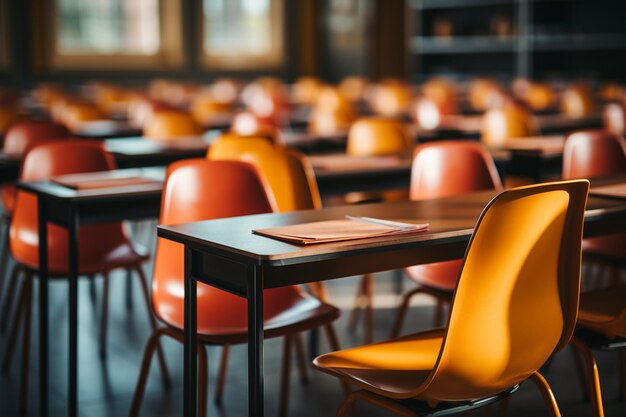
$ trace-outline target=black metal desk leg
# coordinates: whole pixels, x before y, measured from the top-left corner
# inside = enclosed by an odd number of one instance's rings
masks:
[[[78,351],[78,339],[77,335],[78,329],[78,227],[78,213],[74,210],[72,210],[68,227],[68,248],[69,296],[69,359],[68,392],[68,408],[70,417],[76,417],[78,414],[78,383],[77,365]]]
[[[264,396],[263,373],[263,341],[264,337],[263,330],[263,275],[261,267],[256,267],[252,275],[248,279],[248,389],[248,405],[249,417],[263,417],[264,413]]]
[[[191,273],[191,261],[193,250],[186,246],[185,249],[184,280],[185,284],[184,305],[184,412],[184,417],[197,417],[197,353],[196,349],[197,341],[197,303],[196,282]]]
[[[39,415],[42,417],[47,417],[48,413],[48,385],[49,381],[48,354],[49,341],[48,308],[48,250],[47,227],[47,208],[45,200],[38,198],[38,206],[39,264],[39,363]]]

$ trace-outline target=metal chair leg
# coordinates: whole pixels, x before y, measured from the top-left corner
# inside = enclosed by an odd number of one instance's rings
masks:
[[[18,300],[13,318],[13,320],[9,335],[7,348],[5,352],[2,364],[2,372],[5,373],[8,371],[17,340],[18,333],[22,319],[26,302],[26,293],[28,290],[25,280],[19,294]]]
[[[101,311],[101,321],[100,326],[99,341],[100,357],[104,359],[106,356],[107,328],[108,324],[108,315],[109,293],[109,274],[106,272],[102,274],[103,276],[103,291]]]
[[[308,378],[307,363],[305,359],[305,355],[304,346],[301,333],[293,335],[293,341],[295,349],[297,363],[300,375],[300,381],[301,385],[306,386],[309,380]]]
[[[288,335],[284,337],[283,352],[281,370],[280,391],[279,398],[278,417],[286,417],[287,413],[289,392],[291,364],[291,346],[294,335]]]
[[[158,327],[155,316],[152,312],[151,300],[148,288],[147,278],[141,266],[142,265],[137,265],[135,269],[140,279],[139,279],[144,297],[147,313],[152,331],[156,331]],[[162,347],[160,343],[157,344],[157,352],[160,368],[161,366],[162,377],[165,384],[169,386],[171,382],[167,365]]]
[[[147,378],[150,367],[151,360],[155,350],[159,344],[159,338],[164,335],[170,335],[169,329],[165,328],[159,328],[150,337],[147,342],[143,357],[135,391],[129,413],[129,417],[135,417],[139,415],[142,400],[146,385]]]
[[[536,372],[531,375],[529,379],[534,382],[540,391],[546,405],[548,409],[548,412],[551,417],[561,417],[560,411],[557,403],[553,393],[548,383],[545,379],[539,372]]]
[[[374,282],[374,274],[368,274],[364,279],[365,283],[364,294],[366,302],[365,307],[364,335],[364,340],[366,344],[373,343],[374,337],[374,313],[373,304]]]
[[[10,227],[9,228],[10,218],[5,215],[2,215],[0,220],[3,224],[5,230],[1,231],[0,232],[2,234],[1,238],[0,247],[0,299],[2,298],[4,286],[6,275],[6,269],[8,265],[9,255],[9,248],[8,243]]]
[[[207,417],[208,401],[208,360],[206,350],[204,345],[200,343],[197,345],[198,363],[198,394],[199,392],[198,401],[198,417]]]
[[[28,276],[26,281],[24,283],[25,292],[24,293],[24,303],[23,332],[22,336],[23,340],[22,351],[22,363],[20,389],[20,410],[22,414],[26,414],[28,393],[28,382],[30,351],[31,320],[32,308],[32,276]]]
[[[622,398],[622,401],[626,402],[626,350],[622,349],[619,353],[619,360],[621,369],[619,382],[621,387],[620,394]]]
[[[601,388],[598,367],[592,352],[587,345],[578,338],[575,337],[571,339],[570,344],[579,352],[585,363],[587,369],[588,381],[588,385],[593,411],[594,417],[604,417]]]
[[[396,338],[400,335],[404,322],[412,297],[418,294],[423,292],[423,288],[417,287],[403,295],[402,301],[398,309],[394,323],[390,334],[390,338]]]
[[[218,406],[222,405],[223,394],[227,375],[228,363],[229,356],[230,350],[230,345],[224,345],[222,348],[220,363],[217,380],[215,392],[214,397],[214,401]]]
[[[362,277],[357,289],[355,296],[354,306],[349,317],[347,327],[349,332],[354,333],[358,322],[362,307],[362,302],[364,295],[364,281],[367,275]]]
[[[4,334],[8,323],[12,305],[15,298],[17,281],[18,281],[19,273],[22,272],[22,268],[16,263],[13,268],[9,280],[9,284],[6,293],[4,297],[4,303],[2,311],[0,318],[0,334]],[[19,299],[19,295],[17,298]]]

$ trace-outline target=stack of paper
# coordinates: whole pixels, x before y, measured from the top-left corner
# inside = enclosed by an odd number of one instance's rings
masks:
[[[107,188],[131,186],[149,184],[155,184],[156,180],[148,178],[135,176],[131,177],[98,177],[80,174],[78,175],[71,175],[53,178],[52,181],[65,187],[77,190],[87,190]]]
[[[402,223],[364,217],[350,217],[346,219],[323,221],[265,229],[254,230],[253,233],[291,243],[307,245],[309,244],[333,242],[357,239],[369,238],[420,232],[428,230],[428,224],[420,224]]]

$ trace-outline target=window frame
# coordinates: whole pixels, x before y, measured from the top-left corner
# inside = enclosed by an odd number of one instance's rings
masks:
[[[257,55],[247,55],[241,54],[236,56],[219,54],[212,54],[207,52],[205,48],[205,25],[203,0],[197,0],[197,5],[196,12],[198,16],[198,20],[197,24],[198,30],[198,47],[197,51],[200,63],[204,69],[213,70],[247,71],[250,70],[273,70],[282,68],[287,61],[287,52],[286,25],[287,5],[285,0],[270,0],[271,26],[272,47],[268,53],[261,56]]]
[[[57,7],[60,0],[40,0],[37,8],[39,12],[33,20],[41,25],[42,30],[37,37],[39,57],[38,67],[55,70],[127,70],[166,69],[176,69],[182,67],[184,60],[182,28],[182,0],[158,0],[159,8],[159,19],[160,49],[154,54],[146,55],[142,54],[98,53],[64,53],[59,50],[58,27],[58,18]]]

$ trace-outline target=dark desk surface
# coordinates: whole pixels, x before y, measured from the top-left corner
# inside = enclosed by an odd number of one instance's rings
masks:
[[[540,114],[533,116],[536,122],[540,132],[545,135],[552,134],[566,133],[573,130],[592,128],[600,128],[603,124],[603,120],[600,114],[576,118],[568,117],[561,114]],[[441,124],[438,129],[453,132],[458,132],[463,135],[476,135],[480,134],[483,115],[452,115],[443,117]]]
[[[159,236],[198,247],[209,248],[214,254],[248,264],[275,267],[314,262],[356,255],[438,244],[468,241],[479,215],[495,193],[491,191],[464,196],[416,202],[399,202],[335,207],[314,211],[258,215],[193,223],[174,226],[159,226]],[[430,223],[429,231],[418,234],[402,235],[305,246],[294,245],[254,234],[251,230],[302,223],[343,218],[347,215],[366,216],[413,223]],[[626,200],[616,199],[590,198],[585,217],[585,236],[603,234],[603,226],[614,221],[626,224]],[[409,263],[416,263],[419,259],[412,259]],[[435,254],[430,254],[431,258],[437,258]]]

